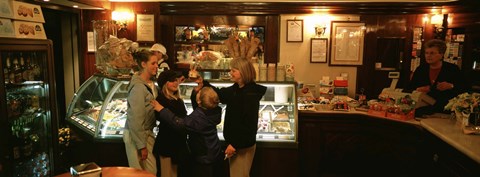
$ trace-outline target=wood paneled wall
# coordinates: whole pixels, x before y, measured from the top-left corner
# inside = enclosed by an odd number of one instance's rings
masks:
[[[368,78],[376,74],[385,75],[380,77],[386,78],[387,72],[376,72],[373,65],[377,59],[377,38],[394,37],[405,38],[404,58],[402,66],[402,75],[398,85],[403,86],[409,79],[410,58],[412,38],[412,28],[416,26],[424,26],[424,37],[425,41],[434,38],[433,26],[423,23],[424,14],[429,14],[432,7],[443,5],[428,3],[395,3],[391,4],[379,3],[358,3],[354,4],[346,3],[228,3],[187,3],[173,2],[169,3],[149,2],[132,3],[112,2],[110,10],[126,8],[130,9],[136,14],[155,14],[155,41],[165,45],[170,56],[174,56],[174,25],[201,24],[215,23],[215,16],[223,16],[236,23],[243,23],[248,24],[246,19],[254,18],[255,22],[250,24],[266,25],[266,45],[265,58],[270,59],[274,62],[278,60],[279,46],[279,14],[312,13],[312,9],[320,6],[331,9],[331,14],[361,14],[361,20],[367,24],[367,34],[365,39],[364,66],[358,66],[357,92],[363,87],[369,95],[373,96],[390,81],[385,78],[377,84],[371,84]],[[478,31],[480,24],[476,21],[480,16],[472,7],[479,2],[461,1],[456,3],[445,4],[446,11],[454,13],[454,22],[447,27],[466,28],[465,55],[464,61],[468,64],[472,61],[470,52],[474,47],[474,41],[480,38]],[[82,19],[84,26],[82,32],[85,36],[87,31],[91,31],[91,20],[110,19],[111,10],[100,11],[92,11],[84,10]],[[94,53],[87,53],[85,49],[84,61],[85,79],[96,72],[94,65],[95,61]],[[119,37],[125,37],[132,40],[136,40],[136,25],[134,21],[127,25],[127,30],[118,34]],[[153,42],[140,44],[143,46],[151,46]],[[86,50],[86,39],[82,39],[84,47]],[[463,68],[471,68],[471,65]]]
[[[141,3],[111,3],[111,10],[82,10],[82,23],[81,32],[83,36],[86,36],[88,31],[89,32],[93,31],[92,20],[111,20],[111,12],[118,9],[127,9],[131,10],[134,14],[154,14],[156,18],[155,25],[155,39],[152,41],[158,41],[161,37],[161,28],[158,28],[160,19],[158,18],[160,13],[160,8],[159,3],[153,2],[143,2]],[[81,39],[84,56],[83,60],[84,74],[82,79],[81,77],[81,83],[87,79],[95,73],[99,72],[98,71],[95,66],[95,52],[87,52],[87,41],[86,37]],[[119,30],[116,35],[120,38],[126,38],[130,40],[136,41],[136,23],[134,19],[134,22],[128,22],[126,30]],[[151,46],[155,42],[141,42],[140,45],[143,46]]]

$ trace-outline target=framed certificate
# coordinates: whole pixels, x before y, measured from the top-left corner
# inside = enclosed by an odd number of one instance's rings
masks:
[[[326,38],[311,38],[310,62],[313,63],[325,63],[327,62],[328,52],[328,39]]]
[[[355,66],[364,64],[363,63],[364,34],[365,27],[365,23],[359,22],[354,22],[348,21],[344,22],[338,21],[332,21],[331,28],[331,44],[330,61],[329,65],[351,65]]]
[[[87,52],[94,52],[96,51],[94,41],[95,43],[94,36],[94,32],[92,31],[88,31],[87,34]]]
[[[294,19],[292,20],[287,20],[287,33],[286,31],[287,38],[287,42],[303,42],[303,20],[300,20]]]
[[[155,41],[155,35],[154,37],[155,32],[154,25],[155,24],[154,15],[152,14],[137,14],[137,19],[136,17],[137,25],[137,41],[140,41],[151,42]]]

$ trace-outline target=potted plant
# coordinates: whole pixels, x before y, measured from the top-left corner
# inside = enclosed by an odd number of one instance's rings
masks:
[[[461,125],[465,126],[469,126],[469,122],[471,122],[475,125],[479,125],[477,123],[480,111],[479,103],[480,101],[480,93],[471,93],[465,92],[449,100],[449,103],[445,106],[445,110],[449,110],[456,113],[455,114],[457,119],[457,121],[461,122]],[[472,117],[472,121],[468,121],[470,117]]]

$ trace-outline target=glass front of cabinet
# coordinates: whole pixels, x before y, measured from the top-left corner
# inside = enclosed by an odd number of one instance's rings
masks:
[[[0,73],[0,79],[4,82],[0,84],[0,109],[2,113],[0,117],[0,129],[4,133],[0,133],[0,176],[52,176],[54,173],[54,169],[56,154],[54,147],[58,141],[55,140],[56,126],[57,121],[56,116],[56,105],[53,84],[53,68],[50,62],[53,61],[50,42],[45,40],[29,40],[0,38],[0,66],[3,70],[3,74]]]
[[[69,106],[67,117],[68,121],[89,134],[96,139],[102,140],[121,139],[123,134],[123,130],[126,119],[127,101],[128,92],[127,88],[129,83],[128,79],[120,79],[107,77],[99,75],[95,75],[90,78],[82,85]]]
[[[257,135],[257,142],[280,142],[295,143],[297,140],[297,114],[295,84],[294,82],[260,82],[258,83],[267,87],[266,93],[260,102]],[[190,98],[191,92],[196,85],[196,83],[182,83],[180,86],[181,95],[187,107],[188,113],[192,112],[193,110]],[[223,125],[226,105],[220,104],[222,108],[222,122],[217,126],[219,138],[224,141],[223,132]],[[231,86],[232,82],[211,82],[211,84],[219,88]]]

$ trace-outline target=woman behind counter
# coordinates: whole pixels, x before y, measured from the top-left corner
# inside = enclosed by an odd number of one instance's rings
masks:
[[[125,145],[129,166],[135,168],[145,170],[156,175],[156,161],[154,156],[152,153],[155,137],[153,131],[155,123],[155,112],[153,108],[150,104],[150,101],[155,100],[157,94],[157,90],[152,80],[156,75],[158,67],[158,57],[151,52],[144,50],[132,54],[137,63],[139,68],[139,72],[133,75],[128,87],[128,93],[127,102],[128,106],[127,111],[127,119],[125,125],[123,138]]]
[[[444,107],[448,102],[448,100],[468,90],[468,84],[463,74],[457,65],[443,61],[443,57],[447,48],[446,44],[443,40],[433,39],[424,44],[425,52],[425,58],[426,64],[422,64],[416,69],[410,82],[405,89],[405,92],[411,92],[415,90],[420,92],[424,92],[436,100],[434,105],[418,108],[415,113],[417,117],[432,114],[436,112],[444,112]]]

